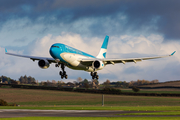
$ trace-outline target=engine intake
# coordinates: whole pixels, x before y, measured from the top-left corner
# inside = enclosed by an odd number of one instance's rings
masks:
[[[93,67],[96,69],[100,70],[104,68],[104,63],[101,61],[97,60],[93,62]]]
[[[46,60],[39,60],[38,64],[40,68],[45,69],[47,69],[49,66],[49,62]]]

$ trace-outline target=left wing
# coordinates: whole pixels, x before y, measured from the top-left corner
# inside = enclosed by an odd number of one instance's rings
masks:
[[[8,53],[6,49],[5,50],[5,54],[10,55],[16,56],[20,57],[29,58],[34,61],[37,60],[46,60],[50,62],[48,63],[57,63],[54,58],[42,57],[33,56],[21,55],[12,53]]]
[[[108,64],[113,64],[114,65],[116,63],[121,63],[125,64],[127,62],[135,62],[133,63],[139,62],[143,60],[155,59],[160,58],[170,57],[171,56],[175,54],[173,53],[177,52],[175,50],[172,54],[164,56],[149,57],[139,58],[135,58],[121,59],[98,59],[99,60],[105,62],[103,63],[107,65]],[[98,58],[93,58],[89,59],[80,59],[78,60],[82,63],[80,64],[89,65],[91,66],[94,61],[97,60],[97,59]]]

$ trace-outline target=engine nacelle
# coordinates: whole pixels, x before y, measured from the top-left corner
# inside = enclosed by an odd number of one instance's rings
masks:
[[[40,68],[45,69],[47,69],[49,66],[50,65],[48,61],[44,59],[45,60],[39,60],[38,64]]]
[[[92,65],[95,69],[99,70],[103,69],[105,65],[104,64],[102,61],[97,60],[95,61],[94,61]]]

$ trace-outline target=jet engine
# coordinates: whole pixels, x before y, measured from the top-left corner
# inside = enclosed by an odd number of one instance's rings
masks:
[[[104,63],[101,61],[98,60],[94,61],[92,65],[95,69],[100,70],[104,68]]]
[[[50,64],[49,63],[46,59],[42,60],[39,60],[38,64],[40,68],[45,69],[47,69],[48,68]]]

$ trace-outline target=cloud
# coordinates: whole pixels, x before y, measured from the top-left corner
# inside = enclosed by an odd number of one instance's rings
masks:
[[[171,57],[153,60],[139,62],[135,64],[133,63],[120,64],[113,66],[108,66],[109,71],[112,71],[116,77],[114,81],[119,80],[125,80],[127,81],[141,79],[148,79],[146,80],[158,79],[161,81],[176,79],[179,79],[179,75],[177,71],[179,71],[179,64],[180,60],[179,53],[180,49],[179,48],[180,43],[173,41],[175,42],[163,43],[164,39],[162,36],[158,35],[151,35],[147,37],[141,36],[137,37],[131,36],[124,35],[126,36],[121,36],[118,38],[116,37],[110,38],[108,49],[108,57],[113,58],[132,58],[145,57],[149,57],[161,55],[166,55],[170,54],[174,51],[176,50],[177,51],[175,55]],[[100,71],[99,73],[105,74],[109,72],[107,71]],[[171,76],[174,74],[173,70],[173,68],[176,72],[176,75]],[[174,64],[178,66],[175,68]],[[115,53],[117,54],[112,54]],[[173,64],[172,66],[170,65]]]
[[[176,41],[168,43],[163,43],[164,39],[162,36],[153,34],[147,37],[143,36],[134,37],[126,35],[117,37],[115,36],[110,36],[107,55],[108,58],[127,58],[148,57],[160,55],[166,55],[170,54],[175,50],[177,51],[174,56],[166,58],[159,59],[153,60],[149,60],[136,63],[128,63],[124,64],[108,65],[102,70],[98,72],[100,79],[100,83],[108,79],[112,81],[128,81],[140,79],[144,79],[148,80],[159,79],[160,81],[175,80],[179,79],[180,51],[180,43]],[[95,56],[99,53],[100,47],[105,36],[103,38],[95,37],[82,37],[81,35],[73,33],[61,33],[62,35],[54,36],[50,34],[45,36],[44,37],[32,42],[31,44],[20,50],[14,51],[8,50],[9,52],[20,53],[18,54],[30,53],[27,55],[39,56],[43,56],[50,57],[49,53],[49,49],[52,44],[57,43],[62,43],[91,54]],[[38,67],[37,61],[33,62],[29,59],[10,56],[4,54],[4,48],[0,47],[0,53],[2,57],[0,59],[0,74],[8,76],[17,79],[22,75],[29,75],[34,77],[39,80],[61,80],[59,74],[60,68],[55,68],[53,63],[48,69],[42,69]],[[70,80],[75,80],[79,77],[86,78],[90,80],[91,76],[86,71],[80,71],[72,70],[66,67],[66,70]],[[66,82],[69,80],[63,80]]]
[[[136,64],[132,63],[112,65],[108,65],[104,70],[98,72],[100,76],[100,81],[104,81],[108,79],[115,81],[120,80],[125,80],[127,81],[141,79],[157,79],[162,80],[179,79],[180,45],[179,39],[180,35],[178,32],[180,29],[179,20],[180,22],[179,11],[179,1],[174,1],[164,0],[163,2],[159,1],[145,0],[110,0],[90,0],[92,1],[76,0],[67,1],[61,0],[50,0],[52,1],[44,0],[7,0],[5,1],[1,1],[0,8],[0,52],[1,56],[0,61],[0,73],[17,79],[22,75],[30,75],[40,80],[45,80],[54,78],[56,80],[60,79],[58,73],[60,69],[56,68],[55,69],[53,63],[50,68],[45,70],[40,69],[37,64],[28,59],[4,55],[4,49],[5,47],[11,52],[31,55],[44,56],[50,57],[49,53],[49,49],[52,44],[60,42],[81,50],[96,56],[98,53],[105,35],[109,35],[110,37],[107,56],[109,58],[131,58],[161,55],[166,55],[170,54],[175,50],[177,51],[173,57],[140,62]],[[89,73],[82,71],[77,71],[66,68],[71,80],[75,79],[80,76],[83,78],[90,78]]]
[[[180,36],[178,32],[180,29],[179,24],[180,18],[177,14],[179,13],[179,1],[174,1],[164,0],[163,2],[159,1],[145,0],[144,1],[140,0],[110,0],[97,0],[99,1],[91,0],[92,1],[76,0],[67,1],[61,0],[50,0],[52,1],[44,0],[16,0],[16,2],[13,0],[8,0],[6,1],[2,1],[0,7],[0,20],[1,18],[0,26],[2,26],[8,21],[12,20],[25,19],[25,18],[29,20],[31,24],[27,23],[25,24],[29,26],[36,24],[40,24],[43,25],[43,29],[39,31],[43,32],[47,31],[55,26],[59,27],[58,31],[64,32],[59,29],[61,28],[65,29],[69,28],[67,32],[72,32],[78,34],[83,34],[88,32],[89,37],[96,36],[101,37],[107,34],[113,36],[124,35],[122,34],[139,36],[140,35],[148,36],[151,34],[159,34],[164,37],[164,41],[175,40],[179,40]],[[63,27],[60,26],[63,25]]]
[[[45,70],[38,67],[37,60],[36,62],[32,62],[31,60],[26,58],[22,58],[11,56],[5,55],[4,52],[4,48],[1,48],[0,54],[3,56],[0,59],[1,63],[0,61],[0,72],[2,75],[6,75],[11,77],[15,79],[17,79],[22,75],[30,75],[34,77],[39,80],[45,80],[49,79],[50,80],[54,79],[56,80],[60,80],[60,78],[59,74],[60,68],[55,68],[53,63],[49,68]],[[50,57],[49,52],[49,48],[50,48],[52,44],[61,42],[74,47],[83,51],[88,52],[87,48],[90,48],[89,44],[93,46],[93,43],[99,38],[95,38],[92,40],[85,38],[86,39],[90,40],[90,42],[84,42],[80,36],[80,35],[69,33],[62,33],[62,35],[60,36],[56,36],[48,35],[38,40],[33,42],[29,45],[25,47],[23,47],[23,50],[15,51],[8,50],[8,52],[11,52],[21,54],[25,54],[22,52],[27,51],[24,53],[29,53],[29,55],[37,56]],[[88,73],[81,71],[76,71],[66,68],[67,71],[69,76],[69,79],[75,79],[84,74],[89,76],[89,73]],[[92,53],[96,55],[97,49],[95,49],[90,52],[91,53]],[[98,42],[96,42],[100,44],[102,43]],[[97,44],[98,45],[94,45],[95,46],[99,45]]]

